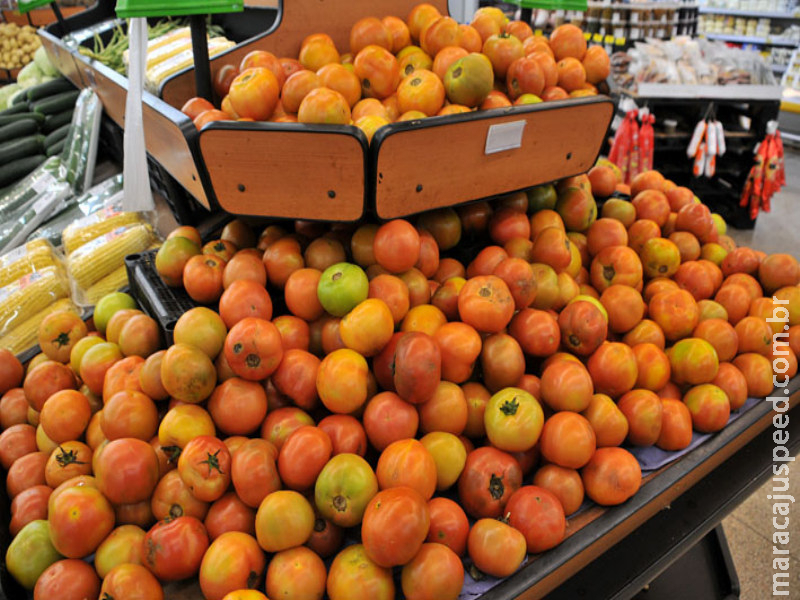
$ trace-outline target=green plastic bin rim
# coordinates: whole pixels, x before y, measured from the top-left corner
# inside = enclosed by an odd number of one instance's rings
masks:
[[[52,0],[18,0],[18,9],[20,13],[26,13],[34,9],[42,6],[51,4]]]
[[[241,12],[244,8],[244,0],[118,0],[116,7],[116,13],[121,18],[195,15],[219,13]]]
[[[585,12],[588,8],[587,0],[506,0],[510,3],[526,9],[566,10],[582,11]]]

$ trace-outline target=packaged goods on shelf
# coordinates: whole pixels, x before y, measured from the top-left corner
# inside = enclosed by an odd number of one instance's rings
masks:
[[[166,78],[194,64],[194,57],[190,42],[187,46],[180,50],[175,54],[151,67],[146,71],[145,82],[147,89],[156,94],[160,85]],[[235,45],[236,43],[225,38],[210,38],[208,45],[208,49],[209,57],[212,58]]]
[[[728,47],[720,42],[681,37],[668,42],[653,40],[638,42],[625,53],[616,53],[612,58],[612,79],[618,87],[635,92],[639,83],[663,83],[683,85],[712,85],[745,84],[777,85],[776,78],[759,53]]]
[[[4,287],[31,273],[50,267],[61,267],[61,259],[57,256],[53,247],[50,243],[44,240],[35,240],[0,256],[0,288]]]
[[[85,244],[103,235],[121,227],[145,222],[141,214],[134,212],[126,212],[121,210],[121,204],[115,203],[90,215],[77,220],[63,230],[62,239],[64,250],[67,254],[71,254]]]
[[[59,311],[68,311],[82,316],[81,310],[68,298],[62,298],[43,309],[42,311],[26,320],[0,337],[0,348],[5,348],[17,355],[24,353],[34,347],[37,343],[37,336],[39,327],[44,318],[50,314]]]

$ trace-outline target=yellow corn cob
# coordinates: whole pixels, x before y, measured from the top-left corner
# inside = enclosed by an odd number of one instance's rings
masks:
[[[194,60],[191,47],[161,62],[152,68],[146,71],[146,82],[149,87],[153,89],[157,89],[161,82],[170,76],[192,65]],[[235,45],[235,42],[222,38],[213,38],[209,40],[208,49],[209,57],[213,57],[225,50]]]
[[[78,308],[67,298],[63,298],[50,305],[40,312],[32,317],[26,320],[10,331],[0,339],[0,347],[9,349],[14,354],[19,354],[33,347],[37,342],[38,329],[41,323],[46,316],[57,311],[68,311],[80,314]]]
[[[184,38],[179,38],[156,49],[152,50],[148,49],[147,57],[146,70],[152,69],[159,64],[180,53],[192,49],[192,39],[188,36]]]
[[[85,291],[85,302],[89,305],[94,305],[105,295],[119,290],[128,284],[128,280],[126,268],[122,265],[95,283]]]
[[[83,227],[76,227],[70,226],[63,231],[62,236],[62,243],[67,256],[88,242],[93,240],[107,233],[126,225],[142,222],[140,215],[134,212],[121,212],[109,218],[88,225]]]
[[[32,272],[57,265],[56,259],[49,246],[37,246],[32,249],[26,248],[27,252],[15,260],[7,264],[3,264],[0,258],[0,287],[4,287]]]
[[[142,251],[148,247],[152,241],[152,230],[149,225],[137,225],[127,228],[113,231],[85,245],[68,258],[68,267],[70,275],[80,288],[86,290],[119,267],[126,255]]]
[[[57,300],[68,296],[68,285],[59,269],[53,267],[49,267],[24,278],[0,290],[0,334],[9,331],[25,321],[39,313]]]

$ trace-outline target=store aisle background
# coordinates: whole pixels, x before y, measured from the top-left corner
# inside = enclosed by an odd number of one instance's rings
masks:
[[[723,521],[723,526],[731,551],[741,586],[740,600],[762,600],[772,597],[772,515],[772,501],[766,497],[772,493],[772,483],[771,478]],[[771,213],[760,213],[754,230],[728,230],[736,242],[769,253],[782,252],[791,254],[800,260],[800,152],[787,148],[785,159],[787,184],[782,191],[773,198]],[[790,493],[799,501],[792,506],[790,544],[791,600],[800,600],[800,525],[800,466],[796,463],[790,463]]]

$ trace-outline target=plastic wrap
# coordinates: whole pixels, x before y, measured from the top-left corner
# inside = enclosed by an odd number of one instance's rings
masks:
[[[103,107],[99,97],[91,89],[85,88],[80,94],[76,104],[70,129],[65,141],[64,149],[61,155],[61,168],[59,172],[61,178],[69,183],[76,194],[81,194],[90,188],[93,179],[100,133],[100,129]]]
[[[52,267],[62,267],[62,257],[58,254],[50,243],[44,240],[30,242],[0,256],[0,289],[17,281],[23,277],[37,271]]]
[[[38,331],[41,323],[47,315],[59,311],[69,311],[82,316],[81,310],[68,298],[63,298],[48,306],[38,313],[18,325],[0,337],[0,347],[5,348],[9,350],[16,355],[22,354],[37,345],[38,341]]]
[[[0,335],[6,334],[37,315],[58,300],[69,297],[69,284],[62,270],[57,267],[48,267],[29,274],[0,289]]]
[[[89,215],[79,218],[66,227],[62,233],[62,242],[65,253],[71,254],[85,244],[109,232],[125,226],[148,223],[148,220],[143,213],[129,212],[122,211],[121,197],[118,200],[104,207]]]
[[[67,198],[71,195],[71,190],[68,184],[62,181],[55,181],[45,189],[29,196],[28,200],[18,208],[14,214],[8,216],[0,227],[0,250],[10,250],[22,244],[37,227],[53,214],[57,207]]]

